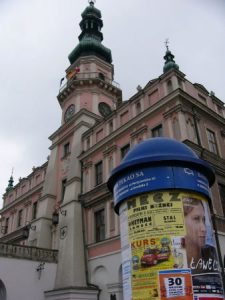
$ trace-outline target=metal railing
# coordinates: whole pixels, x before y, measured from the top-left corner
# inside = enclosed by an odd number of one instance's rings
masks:
[[[75,75],[70,79],[62,86],[60,87],[59,92],[60,93],[66,88],[68,87],[74,82],[82,80],[98,79],[105,83],[112,85],[117,88],[120,88],[120,84],[115,81],[113,81],[106,77],[102,74],[97,72],[90,72],[88,73],[78,73]]]

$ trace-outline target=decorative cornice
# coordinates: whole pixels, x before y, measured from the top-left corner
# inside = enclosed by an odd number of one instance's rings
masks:
[[[109,92],[111,94],[117,95],[119,103],[122,99],[122,92],[118,84],[108,79],[104,80],[103,81],[100,77],[99,79],[99,73],[95,72],[97,73],[84,73],[86,74],[78,73],[75,77],[75,78],[67,82],[62,88],[62,89],[57,97],[60,104],[62,108],[63,103],[75,90],[76,89],[80,87],[88,86],[92,86],[94,84],[101,89],[103,88]],[[89,78],[86,77],[89,76]]]
[[[44,194],[46,195],[42,195],[40,199],[39,200],[39,201],[43,201],[47,199],[51,199],[56,200],[56,195],[50,194]]]
[[[6,212],[6,211],[10,209],[14,206],[16,206],[20,203],[22,202],[27,198],[28,198],[32,197],[35,193],[39,192],[39,193],[41,192],[43,188],[43,183],[45,182],[41,182],[41,183],[33,188],[27,192],[20,196],[12,202],[3,207],[0,211],[0,214],[2,214]]]
[[[83,170],[91,168],[93,166],[93,162],[91,161],[87,161],[89,162],[84,163],[82,168]]]
[[[107,156],[111,153],[116,151],[118,148],[118,146],[114,144],[115,145],[107,146],[106,147],[103,151],[103,155],[106,156]]]
[[[175,113],[182,111],[183,111],[183,108],[181,103],[180,103],[176,105],[171,108],[165,112],[163,113],[163,117],[166,119],[170,117]]]
[[[136,138],[139,134],[143,134],[143,133],[147,132],[148,128],[148,126],[146,125],[143,126],[137,129],[133,132],[130,134],[131,138]]]
[[[79,199],[84,207],[87,207],[95,205],[97,203],[99,203],[107,200],[112,197],[112,195],[109,191],[106,183],[104,183],[102,184],[97,186],[90,191],[86,193],[81,194],[79,197]]]

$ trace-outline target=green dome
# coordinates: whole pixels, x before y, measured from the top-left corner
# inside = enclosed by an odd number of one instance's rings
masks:
[[[8,185],[6,189],[6,192],[8,192],[13,189],[13,184],[14,182],[13,177],[11,174],[9,181],[8,180]]]
[[[98,41],[92,38],[86,38],[82,40],[69,55],[68,57],[71,64],[77,59],[81,56],[91,55],[95,55],[109,63],[113,62],[112,61],[111,50],[106,47],[103,45]]]
[[[179,66],[175,63],[174,58],[175,57],[168,48],[164,57],[165,61],[165,63],[163,68],[163,72],[166,73],[168,71],[172,69],[175,69],[179,70]]]

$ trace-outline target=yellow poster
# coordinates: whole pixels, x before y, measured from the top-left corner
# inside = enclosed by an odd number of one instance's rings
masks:
[[[164,269],[166,270],[174,268],[174,258],[172,254],[171,247],[171,241],[169,236],[166,236],[158,238],[152,238],[140,240],[133,241],[131,244],[132,260],[132,283],[133,299],[137,300],[141,297],[146,297],[146,299],[158,299],[159,294],[158,287],[158,271]]]
[[[168,235],[169,236],[181,236],[185,235],[184,219],[183,212],[183,207],[179,192],[160,192],[142,195],[138,197],[128,200],[128,218],[129,240],[131,241],[144,238]]]

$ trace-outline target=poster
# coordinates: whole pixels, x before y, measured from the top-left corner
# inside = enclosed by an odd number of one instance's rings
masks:
[[[165,299],[176,300],[192,300],[193,298],[192,287],[192,280],[191,273],[190,269],[179,269],[175,270],[159,271],[159,280],[160,292],[161,300],[167,300]]]
[[[175,236],[184,235],[185,232],[184,223],[182,202],[178,197],[179,193],[170,191],[172,192],[161,192],[146,194],[128,200],[128,215],[129,237],[131,241],[138,238],[142,239],[151,236],[155,237],[156,236],[173,235]]]
[[[220,297],[223,293],[221,276],[219,270],[218,260],[207,201],[198,194],[176,190],[169,190],[171,191],[154,192],[130,198],[120,206],[121,228],[122,260],[129,266],[130,272],[130,279],[127,273],[124,279],[132,291],[130,293],[132,300],[147,300],[151,299],[156,300],[163,299],[161,288],[168,291],[167,293],[168,299],[173,299],[173,294],[177,293],[176,300],[185,299],[200,299],[200,297]],[[172,279],[180,284],[169,288]],[[130,295],[127,289],[126,294]],[[204,289],[202,283],[205,282]],[[171,276],[175,271],[175,275]]]
[[[182,196],[186,231],[185,240],[185,247],[187,254],[187,264],[190,269],[192,274],[193,288],[194,295],[211,297],[224,295],[222,284],[222,279],[220,271],[219,261],[216,246],[210,215],[208,204],[206,200],[198,195],[190,193]]]

